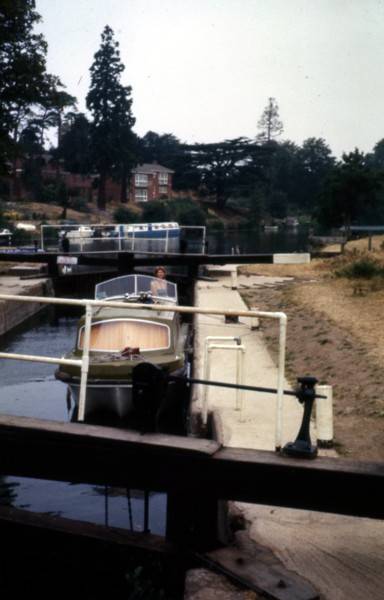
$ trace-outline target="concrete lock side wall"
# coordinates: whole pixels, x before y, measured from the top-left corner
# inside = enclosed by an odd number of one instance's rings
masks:
[[[2,300],[0,302],[0,335],[7,333],[30,317],[36,314],[44,308],[45,304]],[[47,279],[26,282],[22,281],[17,278],[11,278],[15,282],[10,286],[7,285],[8,282],[1,282],[0,289],[0,293],[9,293],[21,295],[42,296],[53,296],[54,294],[51,280]]]
[[[310,253],[290,253],[286,254],[273,254],[273,264],[309,264],[311,261],[311,257]]]

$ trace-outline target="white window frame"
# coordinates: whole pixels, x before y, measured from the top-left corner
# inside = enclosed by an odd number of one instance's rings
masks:
[[[168,173],[159,173],[159,185],[164,185],[168,186],[169,180]]]
[[[135,202],[147,202],[148,200],[148,190],[145,188],[136,188],[135,191]]]
[[[138,173],[136,174],[135,175],[135,186],[146,187],[148,186],[148,174]]]

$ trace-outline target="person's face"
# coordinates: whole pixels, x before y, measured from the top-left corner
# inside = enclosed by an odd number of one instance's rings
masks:
[[[163,279],[165,278],[165,274],[164,270],[160,269],[157,272],[157,277]]]

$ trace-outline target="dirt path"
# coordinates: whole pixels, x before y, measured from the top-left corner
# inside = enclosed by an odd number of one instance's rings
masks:
[[[247,303],[262,310],[283,310],[288,317],[287,356],[287,375],[293,384],[298,376],[315,375],[321,383],[331,384],[334,389],[334,421],[336,446],[341,456],[366,460],[384,460],[384,395],[382,389],[384,353],[384,322],[383,318],[384,290],[365,290],[362,295],[356,292],[355,283],[341,279],[330,279],[329,267],[320,260],[309,265],[296,266],[259,265],[246,268],[254,273],[294,277],[291,282],[275,287],[262,287],[255,289],[243,289],[242,294]],[[266,341],[272,353],[276,352],[277,326],[265,319],[262,326]]]

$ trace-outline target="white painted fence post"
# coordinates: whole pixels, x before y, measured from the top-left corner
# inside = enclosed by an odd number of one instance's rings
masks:
[[[78,421],[84,421],[85,415],[86,391],[88,373],[89,365],[89,357],[90,337],[92,314],[92,307],[90,304],[86,304],[85,323],[84,334],[83,349],[81,371],[81,377],[79,398],[78,417]]]

